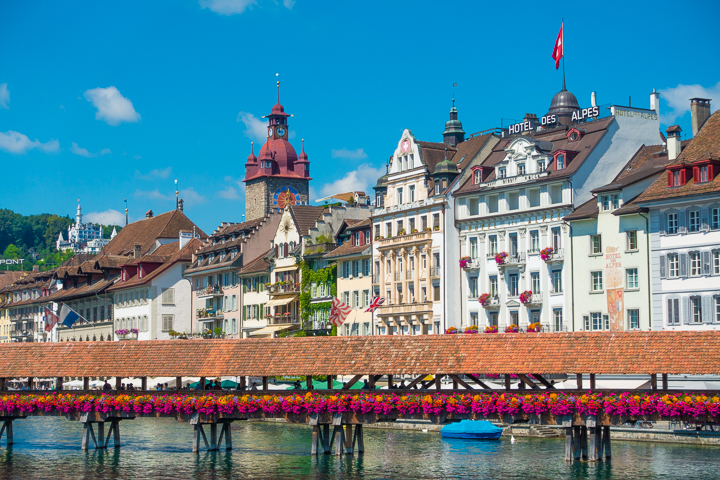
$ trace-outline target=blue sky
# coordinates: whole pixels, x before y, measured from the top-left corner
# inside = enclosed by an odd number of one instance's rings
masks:
[[[598,91],[598,104],[619,104],[649,108],[649,93],[655,88],[661,91],[662,128],[677,123],[691,136],[689,97],[712,97],[714,111],[720,103],[720,65],[715,61],[720,32],[710,24],[720,11],[718,2],[584,2],[572,5],[565,2],[401,2],[328,2],[296,0],[186,0],[139,2],[34,2],[5,0],[0,6],[0,157],[4,179],[0,194],[0,206],[25,214],[53,213],[74,215],[77,198],[91,221],[118,222],[127,197],[131,219],[139,219],[148,208],[158,213],[174,208],[174,179],[178,179],[188,216],[209,232],[223,221],[242,221],[244,210],[243,167],[253,139],[257,153],[264,138],[262,119],[275,102],[275,80],[281,80],[281,102],[294,117],[290,119],[291,141],[299,152],[301,137],[306,141],[316,197],[353,188],[370,190],[405,127],[422,140],[439,141],[450,108],[453,82],[460,118],[467,133],[494,127],[530,112],[543,116],[562,82],[550,54],[564,16],[567,84],[582,106],[589,106],[591,91]]]

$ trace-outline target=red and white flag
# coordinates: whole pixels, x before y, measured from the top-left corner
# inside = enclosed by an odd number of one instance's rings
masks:
[[[561,24],[561,28],[557,38],[555,44],[553,52],[552,57],[555,61],[556,65],[556,70],[559,69],[560,60],[564,55],[564,51],[563,28],[563,24]]]
[[[50,333],[54,327],[58,323],[59,317],[51,310],[45,305],[44,310],[46,322],[45,331]]]
[[[334,297],[332,301],[332,307],[328,319],[329,322],[337,326],[341,326],[351,311],[351,307]]]
[[[365,311],[366,312],[373,312],[384,303],[385,299],[386,298],[377,297],[373,297],[373,299],[370,305]]]

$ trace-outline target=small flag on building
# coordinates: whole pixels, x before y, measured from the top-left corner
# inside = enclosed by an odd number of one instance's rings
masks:
[[[45,330],[47,332],[51,332],[54,327],[59,321],[59,317],[49,308],[45,305],[44,310],[46,323]]]
[[[334,297],[332,301],[332,307],[328,319],[329,322],[337,326],[341,326],[351,311],[351,307]]]
[[[373,299],[370,305],[365,311],[366,312],[373,312],[384,303],[385,299],[386,298],[377,297],[373,297]]]
[[[564,47],[563,28],[563,24],[561,24],[561,28],[556,41],[553,52],[552,57],[555,61],[556,65],[556,70],[559,69],[559,64],[564,55]]]
[[[63,303],[60,313],[60,317],[59,319],[60,323],[68,327],[72,327],[72,325],[81,317],[78,313]]]

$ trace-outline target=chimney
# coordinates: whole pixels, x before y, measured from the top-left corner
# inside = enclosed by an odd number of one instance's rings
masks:
[[[154,215],[152,210],[148,210],[146,213],[146,218],[152,218],[153,216]]]
[[[139,243],[135,243],[134,246],[134,250],[133,255],[135,259],[139,259],[141,256],[141,244]]]
[[[596,93],[594,90],[591,94],[591,105],[592,107],[596,107],[597,105],[597,98]]]
[[[656,114],[658,115],[660,114],[659,109],[659,94],[654,88],[653,91],[650,95],[650,110],[655,110]]]
[[[669,127],[666,131],[667,135],[667,142],[668,160],[671,161],[675,160],[680,155],[681,151],[681,135],[682,129],[677,125]]]
[[[698,133],[710,115],[710,103],[711,99],[695,98],[691,98],[691,113],[692,121],[693,137],[697,136]]]
[[[180,250],[192,240],[192,232],[186,231],[180,231],[179,234],[179,248]]]
[[[536,115],[531,113],[526,113],[523,119],[523,122],[529,122],[531,126],[534,130],[538,123],[538,119]]]

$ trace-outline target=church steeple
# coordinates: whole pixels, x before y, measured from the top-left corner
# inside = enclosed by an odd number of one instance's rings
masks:
[[[76,212],[76,225],[79,226],[82,224],[82,208],[80,204],[80,199],[78,199],[78,204]]]
[[[462,123],[458,119],[458,113],[454,104],[455,100],[453,97],[452,102],[452,106],[450,110],[450,120],[445,123],[445,129],[443,133],[443,142],[447,145],[454,147],[463,142],[465,133],[462,127]]]

